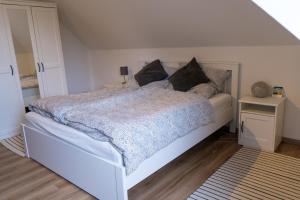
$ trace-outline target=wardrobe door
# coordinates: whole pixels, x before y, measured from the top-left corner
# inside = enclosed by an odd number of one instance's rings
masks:
[[[11,53],[13,50],[13,46],[10,45],[10,41],[12,41],[11,35],[8,35],[9,31],[9,26],[7,23],[7,16],[5,16],[4,11],[3,5],[0,4],[0,140],[8,138],[16,135],[20,133],[20,123],[23,117],[24,113],[24,106],[22,97],[21,90],[15,58]]]
[[[31,6],[4,5],[5,16],[7,16],[8,20],[10,31],[9,35],[12,35],[12,42],[11,46],[15,49],[10,53],[15,55],[20,79],[23,97],[24,102],[26,107],[33,101],[39,99],[43,94],[43,88],[39,86],[39,82],[42,83],[41,70],[37,63],[38,57],[36,43],[31,11]]]
[[[48,96],[63,95],[67,94],[67,90],[66,85],[64,64],[61,43],[60,33],[57,12],[56,8],[50,8],[32,7],[32,12],[35,32],[37,44],[37,49],[39,57],[39,62],[41,66],[42,70],[42,79],[43,83],[44,95],[46,97]]]

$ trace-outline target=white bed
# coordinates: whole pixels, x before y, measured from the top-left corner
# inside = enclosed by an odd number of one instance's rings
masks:
[[[93,154],[99,156],[116,164],[122,166],[122,158],[120,153],[108,142],[103,142],[93,139],[85,134],[77,130],[67,126],[65,126],[50,119],[42,116],[34,112],[30,112],[25,116],[26,120],[26,125],[36,129],[49,135],[52,135],[67,142]],[[232,116],[231,97],[230,95],[223,93],[216,95],[210,99],[210,101],[214,109],[217,121],[224,121],[228,120],[228,116],[230,117]]]
[[[127,190],[135,185],[201,141],[221,127],[231,122],[231,130],[235,129],[237,89],[238,81],[238,63],[226,62],[203,62],[207,66],[213,65],[213,67],[226,69],[231,71],[232,76],[226,87],[229,94],[219,94],[209,100],[215,111],[215,122],[199,128],[184,136],[162,149],[140,164],[137,170],[126,176],[121,156],[109,143],[97,141],[78,131],[69,127],[59,124],[49,119],[34,113],[27,114],[26,118],[26,122],[23,126],[26,149],[27,156],[32,158],[96,197],[100,199],[116,199],[120,200],[127,199]],[[174,62],[163,63],[174,66]]]

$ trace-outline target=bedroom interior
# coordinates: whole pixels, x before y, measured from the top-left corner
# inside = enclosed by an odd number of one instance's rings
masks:
[[[271,4],[266,0],[209,0],[124,1],[72,0],[0,0],[0,90],[1,94],[0,135],[0,199],[109,199],[113,200],[156,199],[300,199],[300,136],[298,124],[300,117],[299,69],[300,61],[300,26],[297,22],[299,2],[276,0]],[[253,87],[262,80],[264,84],[258,84],[255,93]]]

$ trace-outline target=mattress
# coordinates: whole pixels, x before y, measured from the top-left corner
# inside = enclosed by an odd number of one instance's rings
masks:
[[[122,165],[122,157],[120,153],[108,142],[103,142],[93,139],[85,134],[77,130],[67,126],[58,123],[50,119],[33,112],[25,114],[25,124],[28,126],[46,134],[52,135],[84,150],[95,155],[99,156],[103,159],[107,160],[108,162],[112,162],[118,165]],[[214,108],[216,119],[220,119],[224,111],[228,110],[228,107],[231,107],[231,96],[227,94],[218,94],[211,98],[210,102]]]

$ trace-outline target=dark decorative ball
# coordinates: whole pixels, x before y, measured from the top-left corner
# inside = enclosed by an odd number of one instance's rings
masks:
[[[257,82],[253,84],[251,89],[253,97],[254,96],[260,98],[264,98],[270,95],[270,86],[266,83],[262,81],[258,81],[260,82]]]

